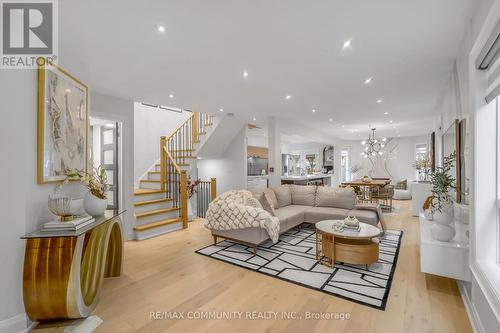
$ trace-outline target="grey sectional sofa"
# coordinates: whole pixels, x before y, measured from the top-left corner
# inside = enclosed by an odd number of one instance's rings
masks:
[[[284,232],[298,226],[303,223],[315,223],[323,220],[334,219],[343,219],[349,215],[353,215],[357,217],[359,221],[376,226],[380,223],[383,230],[385,228],[381,211],[377,205],[356,205],[357,198],[356,194],[352,188],[337,188],[322,186],[282,185],[275,188],[265,190],[264,193],[275,209],[275,214],[278,218],[280,223],[280,233]],[[265,229],[258,227],[247,228],[234,230],[211,230],[215,244],[219,237],[252,246],[255,252],[256,246],[270,238]]]

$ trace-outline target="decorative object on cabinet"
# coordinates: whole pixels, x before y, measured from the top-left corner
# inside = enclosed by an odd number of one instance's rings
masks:
[[[102,166],[98,167],[93,169],[93,173],[87,173],[82,171],[74,170],[68,172],[68,177],[75,180],[79,179],[83,181],[85,187],[89,190],[84,197],[83,206],[86,212],[90,215],[95,216],[102,216],[107,206],[107,192],[109,188],[106,171]]]
[[[37,184],[62,181],[66,178],[68,170],[87,170],[88,110],[88,87],[64,70],[56,65],[46,64],[38,68],[38,115]]]
[[[82,214],[83,202],[83,198],[74,198],[71,194],[64,191],[61,185],[55,186],[54,193],[49,194],[48,203],[48,207],[50,212],[58,217],[61,222],[71,221],[78,215]]]

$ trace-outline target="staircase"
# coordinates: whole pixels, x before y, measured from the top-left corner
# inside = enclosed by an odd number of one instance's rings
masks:
[[[189,169],[195,158],[195,151],[199,147],[202,138],[213,125],[213,115],[192,112],[194,113],[169,136],[160,138],[159,153],[159,160],[139,182],[139,188],[134,191],[134,210],[136,222],[134,229],[135,239],[142,240],[177,230],[188,228],[188,206],[187,190]],[[215,179],[211,179],[213,183],[215,189]],[[216,193],[212,193],[213,198]]]

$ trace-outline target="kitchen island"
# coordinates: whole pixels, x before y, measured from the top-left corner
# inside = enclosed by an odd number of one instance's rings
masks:
[[[281,177],[281,184],[285,184],[306,185],[311,184],[330,186],[332,185],[332,174],[319,174],[297,175],[288,175],[286,174]]]

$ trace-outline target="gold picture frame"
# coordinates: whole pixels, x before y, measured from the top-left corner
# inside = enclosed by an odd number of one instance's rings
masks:
[[[66,171],[75,169],[87,172],[88,156],[89,110],[88,106],[89,96],[89,88],[79,80],[57,65],[45,63],[38,67],[38,110],[37,143],[37,183],[42,184],[60,182],[66,179]]]

